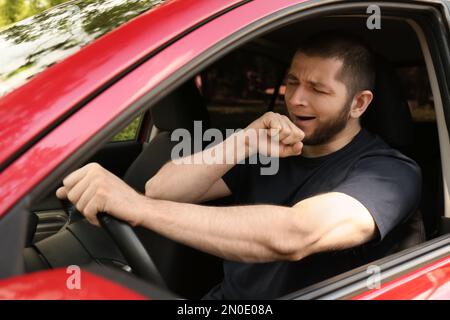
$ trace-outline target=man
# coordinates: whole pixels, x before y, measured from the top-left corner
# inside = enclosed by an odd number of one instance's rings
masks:
[[[276,298],[302,287],[365,263],[384,252],[386,235],[415,211],[420,198],[421,172],[414,162],[388,146],[378,137],[361,128],[360,119],[373,98],[374,73],[373,58],[368,49],[353,38],[336,36],[321,36],[305,42],[295,54],[288,73],[285,99],[289,117],[269,112],[223,142],[205,151],[215,153],[223,150],[223,157],[231,156],[233,163],[213,164],[176,164],[172,161],[163,166],[157,174],[147,182],[145,195],[138,194],[117,177],[96,164],[89,164],[74,172],[64,179],[64,186],[56,190],[59,198],[68,198],[91,223],[98,225],[96,213],[106,212],[135,226],[143,226],[174,240],[220,257],[224,258],[224,280],[207,294],[205,298],[239,299],[244,298]],[[276,175],[260,175],[259,165],[235,165],[243,160],[261,151],[262,146],[246,140],[236,147],[246,150],[239,158],[235,149],[229,147],[231,139],[250,131],[263,129],[278,129],[280,164]],[[213,207],[193,204],[232,195],[237,205],[228,207]],[[194,159],[203,155],[198,153],[189,157]]]

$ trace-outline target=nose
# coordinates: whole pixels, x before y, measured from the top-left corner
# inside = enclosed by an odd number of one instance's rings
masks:
[[[301,85],[298,85],[294,88],[292,88],[292,92],[289,96],[289,101],[288,101],[290,105],[304,106],[308,106],[307,99],[307,91],[305,87]]]

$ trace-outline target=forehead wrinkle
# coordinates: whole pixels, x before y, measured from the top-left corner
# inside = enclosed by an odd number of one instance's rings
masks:
[[[304,54],[300,52],[297,52],[294,57],[291,63],[289,70],[288,75],[290,74],[294,76],[298,79],[304,82],[311,84],[320,85],[334,91],[333,83],[329,83],[329,81],[322,81],[322,79],[318,79],[310,74],[315,72],[315,68],[307,68],[311,70],[305,70],[306,68],[301,68],[301,62],[305,59],[313,59],[330,60],[340,63],[337,69],[332,76],[326,78],[325,80],[330,79],[336,82],[345,86],[342,76],[343,66],[343,61],[337,57],[333,58],[330,58],[318,56],[309,56]],[[303,56],[304,58],[299,57]],[[297,71],[300,70],[300,72]]]
[[[309,75],[298,75],[297,73],[293,72],[290,70],[288,73],[288,77],[294,77],[300,81],[308,84],[315,87],[321,87],[325,88],[332,89],[329,85],[318,80],[317,80]]]

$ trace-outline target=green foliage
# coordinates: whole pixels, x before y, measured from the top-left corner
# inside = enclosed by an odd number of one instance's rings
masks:
[[[0,0],[0,28],[15,22],[19,21],[43,11],[51,7],[68,1],[69,0]]]
[[[124,129],[113,138],[112,141],[121,141],[134,140],[136,137],[137,132],[142,119],[142,116],[140,116],[135,119]]]

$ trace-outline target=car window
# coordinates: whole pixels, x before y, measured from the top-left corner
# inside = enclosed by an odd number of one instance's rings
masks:
[[[25,83],[34,76],[47,68],[79,50],[91,42],[146,11],[165,1],[163,0],[75,0],[55,7],[5,28],[0,30],[0,97]]]
[[[142,114],[137,117],[125,128],[115,136],[113,138],[110,142],[127,141],[136,140],[138,136],[139,129],[143,118]]]
[[[275,88],[284,74],[286,66],[283,64],[267,56],[248,51],[237,51],[230,54],[213,65],[202,74],[202,80],[201,89],[208,102],[208,109],[211,120],[211,126],[219,129],[232,128],[242,128],[269,110],[269,104]]]
[[[409,67],[405,67],[397,68],[396,70],[404,89],[405,94],[407,98],[413,121],[418,122],[435,122],[436,120],[433,97],[429,83],[427,71],[425,66],[411,66]]]

